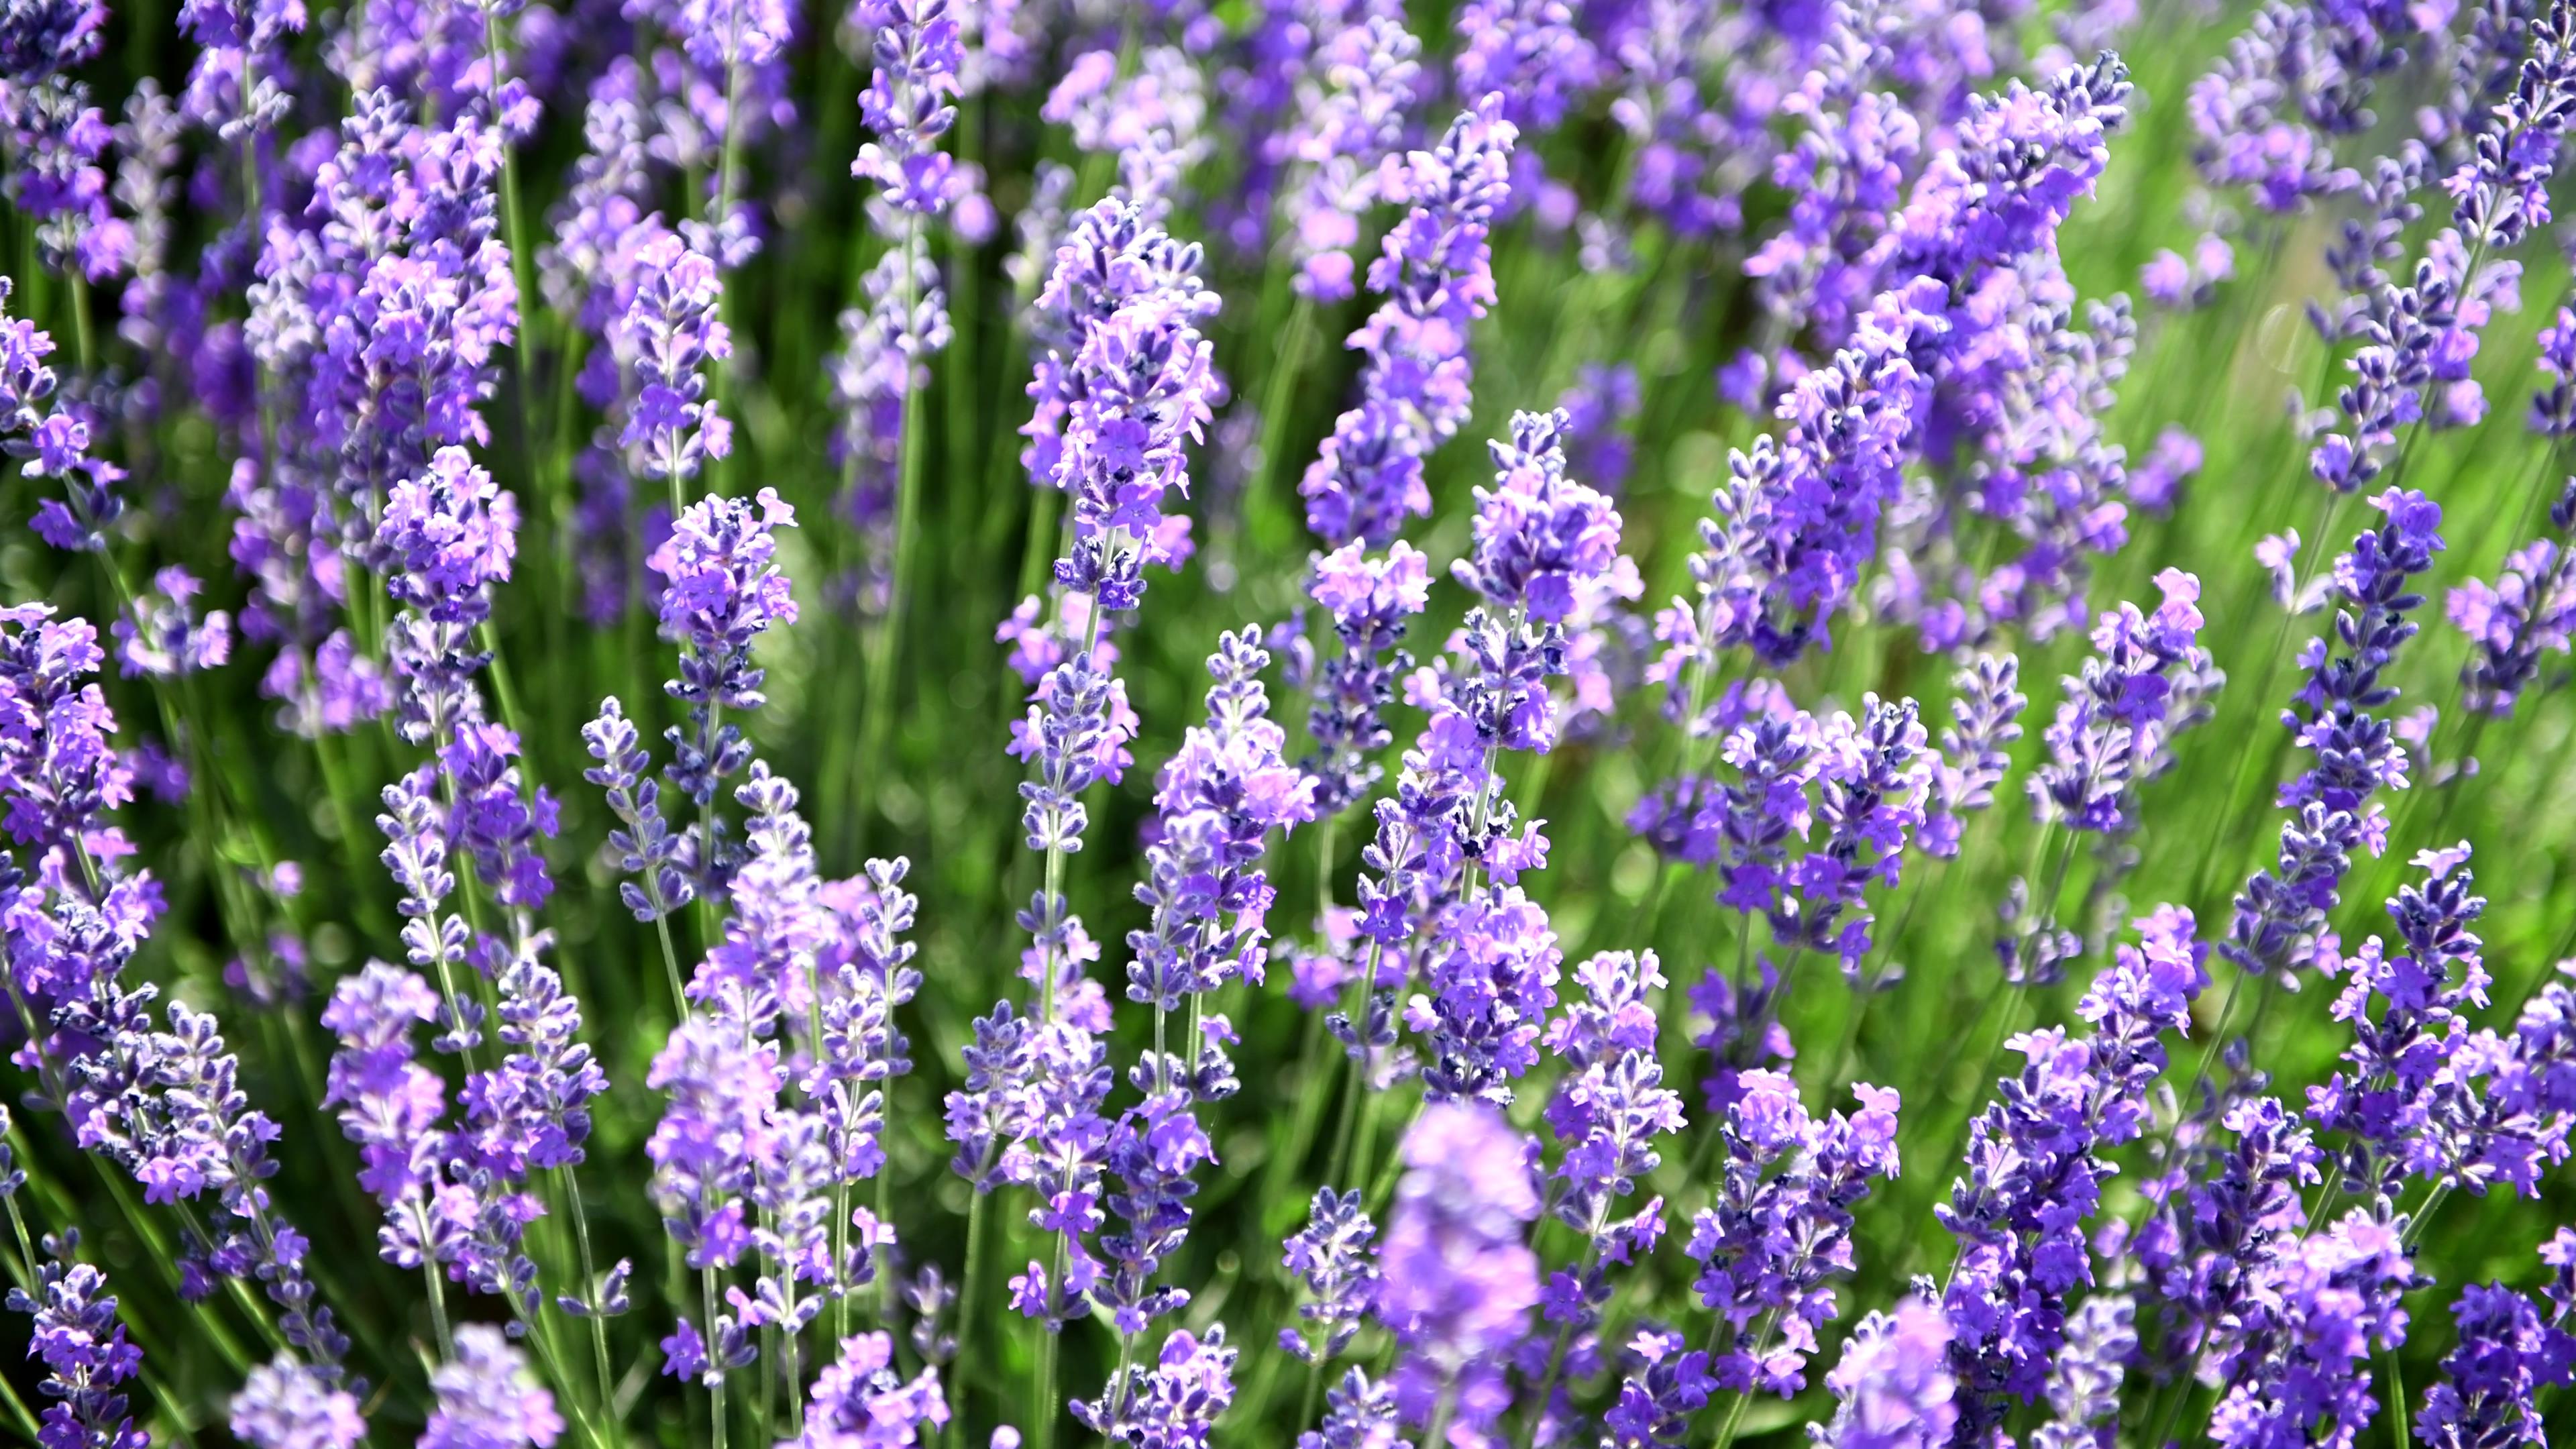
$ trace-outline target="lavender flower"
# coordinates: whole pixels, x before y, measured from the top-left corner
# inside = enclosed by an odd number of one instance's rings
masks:
[[[737,1260],[750,1244],[745,1200],[756,1172],[778,1148],[770,1122],[779,1082],[768,1050],[745,1045],[741,1024],[694,1018],[679,1024],[653,1063],[646,1085],[667,1094],[666,1107],[646,1151],[655,1168],[654,1189],[666,1229],[685,1251],[691,1268],[724,1267]]]
[[[2009,765],[2008,748],[2023,734],[2019,718],[2028,701],[2018,690],[2018,657],[1981,655],[1953,675],[1952,725],[1943,729],[1932,779],[1932,800],[1916,836],[1922,848],[1935,858],[1956,857],[1967,815],[1985,810]]]
[[[476,632],[490,617],[492,587],[509,579],[516,552],[518,521],[515,500],[461,447],[443,447],[425,471],[394,486],[375,531],[375,545],[389,559],[388,591],[405,612],[388,630],[387,654],[406,684],[401,729],[409,742],[444,747],[461,727],[480,720],[484,710],[473,676],[487,661]]]
[[[0,19],[0,78],[22,85],[84,64],[97,54],[108,12],[101,0],[35,0],[12,7]]]
[[[665,684],[665,692],[687,706],[689,725],[666,730],[674,755],[667,771],[673,785],[704,809],[710,808],[720,784],[750,761],[750,748],[738,725],[724,719],[724,710],[751,711],[765,705],[764,670],[751,662],[755,643],[771,626],[795,622],[798,613],[790,579],[776,563],[775,529],[795,526],[794,510],[766,487],[753,499],[709,497],[692,504],[676,519],[670,536],[648,563],[668,581],[659,602],[662,637],[683,646],[679,675]],[[723,859],[723,841],[697,839],[696,861],[703,891],[721,878],[713,870]]]
[[[2509,555],[2494,587],[2474,578],[2448,593],[2445,617],[2471,639],[2476,650],[2462,672],[2464,702],[2470,709],[2499,717],[2510,715],[2521,693],[2537,675],[2543,652],[2567,653],[2576,627],[2576,577],[2571,577],[2569,537],[2576,534],[2576,480],[2570,480],[2548,512],[2554,537],[2538,538]]]
[[[2419,627],[2406,617],[2423,601],[2408,585],[2442,547],[2439,508],[2420,494],[2391,489],[2371,501],[2385,519],[2358,537],[2351,552],[2338,559],[2333,572],[2337,609],[2332,644],[2322,636],[2305,646],[2299,660],[2310,675],[2282,716],[2317,762],[2281,789],[2280,802],[2297,813],[2284,828],[2277,867],[2259,870],[2239,893],[2223,955],[2245,970],[2269,974],[2293,966],[2302,941],[2320,932],[2357,846],[2379,854],[2388,828],[2384,807],[2373,797],[2383,788],[2404,788],[2407,756],[2387,723],[2376,715],[2398,692],[2380,679],[2382,671]]]
[[[661,920],[692,899],[696,890],[682,866],[683,840],[672,832],[661,808],[659,783],[649,777],[650,761],[638,743],[637,728],[625,716],[617,698],[604,699],[598,717],[581,730],[588,752],[601,766],[584,771],[584,779],[604,789],[610,808],[623,825],[610,833],[609,847],[618,853],[619,870],[636,879],[620,881],[620,900],[639,921]]]
[[[1133,206],[1106,201],[1078,218],[1038,305],[1076,319],[1067,351],[1052,352],[1030,388],[1041,407],[1029,427],[1036,458],[1050,462],[1046,477],[1070,496],[1074,548],[1056,567],[1056,580],[1112,611],[1132,610],[1143,597],[1142,565],[1178,561],[1177,523],[1162,512],[1167,490],[1187,491],[1186,444],[1199,438],[1216,392],[1210,349],[1197,324],[1216,310],[1216,298],[1197,284],[1199,251],[1150,226]]]
[[[1633,463],[1634,445],[1629,433],[1642,406],[1636,369],[1630,364],[1586,364],[1578,370],[1577,381],[1560,395],[1555,407],[1567,417],[1567,446],[1572,471],[1606,494],[1617,495],[1625,484]]]
[[[1331,13],[1318,6],[1306,27],[1313,35],[1313,48],[1296,88],[1296,122],[1272,140],[1273,164],[1288,163],[1285,204],[1297,295],[1323,303],[1337,303],[1354,295],[1352,252],[1360,237],[1361,221],[1387,183],[1380,162],[1400,141],[1417,86],[1419,41],[1406,29],[1401,7],[1382,0],[1366,0],[1355,15]]]
[[[2261,1313],[2249,1326],[2246,1348],[2227,1369],[2227,1387],[2210,1420],[2209,1437],[2230,1449],[2300,1442],[2347,1449],[2379,1410],[2367,1365],[2371,1354],[2403,1345],[2407,1321],[2401,1298],[2420,1281],[2402,1240],[2403,1225],[2358,1209],[2305,1241],[2266,1272],[2256,1298]]]
[[[26,477],[61,479],[66,497],[39,502],[30,526],[51,546],[69,551],[97,551],[105,546],[105,532],[122,514],[123,502],[114,489],[124,471],[93,455],[89,423],[83,411],[56,401],[57,377],[44,360],[55,350],[52,339],[28,320],[5,315],[12,283],[0,276],[0,453],[18,459]]]
[[[2047,1397],[2053,1416],[2032,1438],[2037,1449],[2076,1449],[2100,1445],[2106,1436],[2116,1440],[2121,1390],[2128,1363],[2136,1354],[2139,1340],[2133,1324],[2134,1306],[2126,1294],[2114,1291],[2089,1297],[2066,1321],[2066,1342],[2050,1372]]]
[[[565,1427],[550,1393],[538,1383],[520,1351],[497,1329],[485,1324],[463,1324],[456,1328],[453,1356],[431,1373],[431,1385],[437,1404],[418,1443],[422,1449],[550,1449]]]
[[[1420,551],[1399,540],[1382,558],[1370,556],[1356,540],[1315,560],[1308,584],[1309,596],[1331,614],[1341,653],[1321,666],[1309,713],[1309,729],[1318,750],[1299,767],[1315,781],[1317,816],[1333,817],[1364,796],[1383,772],[1375,758],[1392,738],[1380,712],[1395,697],[1396,683],[1411,667],[1411,656],[1400,648],[1407,620],[1427,607],[1429,565]]]
[[[2346,1143],[2337,1158],[2343,1189],[2365,1202],[2396,1187],[2408,1173],[2448,1180],[2455,1172],[2483,1180],[2482,1163],[2452,1155],[2461,1144],[2435,1126],[2439,1098],[2451,1084],[2454,1052],[2468,1043],[2464,1020],[2469,1010],[2486,1005],[2489,979],[2479,955],[2481,942],[2470,928],[2485,909],[2462,847],[2418,855],[2427,879],[2403,887],[2387,905],[2404,951],[2392,957],[2373,936],[2347,960],[2320,959],[2320,969],[2330,976],[2350,972],[2333,1012],[2353,1025],[2354,1041],[2342,1056],[2346,1067],[2309,1092],[2308,1116],[2321,1132],[2341,1133]],[[2369,1013],[2374,995],[2386,1003],[2376,1020]]]
[[[121,669],[128,677],[146,675],[165,679],[224,665],[230,655],[232,639],[230,616],[225,610],[194,611],[192,604],[203,585],[182,567],[174,566],[158,571],[149,590],[135,599],[113,626]]]
[[[1865,694],[1863,720],[1855,724],[1846,715],[1837,719],[1836,741],[1820,774],[1819,815],[1826,827],[1826,837],[1799,860],[1794,873],[1795,895],[1784,897],[1772,920],[1775,943],[1838,955],[1846,978],[1858,985],[1861,963],[1871,951],[1873,919],[1865,896],[1870,885],[1896,885],[1908,836],[1920,828],[1934,765],[1912,699],[1891,703]]]
[[[842,1340],[838,1359],[816,1378],[800,1436],[780,1442],[802,1449],[859,1449],[878,1444],[929,1442],[951,1416],[934,1368],[929,1368],[907,1383],[893,1370],[893,1343],[882,1332],[854,1335]]]
[[[1871,1313],[1855,1328],[1841,1362],[1826,1377],[1838,1405],[1830,1423],[1809,1428],[1813,1442],[1834,1449],[1933,1449],[1949,1443],[1957,1414],[1948,1363],[1951,1329],[1943,1310],[1922,1296],[1903,1299],[1892,1314]]]
[[[1362,1209],[1362,1195],[1357,1189],[1341,1194],[1328,1185],[1318,1189],[1311,1206],[1307,1226],[1284,1241],[1283,1265],[1304,1283],[1312,1299],[1298,1306],[1298,1315],[1323,1331],[1320,1343],[1296,1328],[1281,1328],[1278,1341],[1283,1350],[1312,1365],[1339,1356],[1357,1332],[1372,1304],[1379,1276],[1374,1253],[1375,1225]]]
[[[1603,1414],[1604,1449],[1677,1449],[1685,1443],[1690,1421],[1707,1402],[1716,1385],[1707,1372],[1708,1353],[1688,1347],[1683,1334],[1650,1326],[1641,1328],[1627,1347],[1638,1363],[1622,1380],[1616,1402]]]
[[[2141,945],[2121,944],[2078,1008],[2093,1028],[2090,1038],[2073,1038],[2055,1026],[2021,1034],[2008,1044],[2028,1062],[1974,1122],[1967,1148],[1967,1170],[1937,1214],[1962,1245],[1942,1302],[1952,1326],[1960,1443],[1989,1434],[2006,1413],[2006,1399],[2036,1399],[2064,1342],[2064,1303],[2093,1276],[2081,1225],[2099,1206],[2100,1180],[2117,1169],[2104,1151],[2134,1140],[2146,1121],[2147,1090],[2166,1065],[2161,1035],[2186,1025],[2192,1001],[2208,982],[2190,913],[2169,906],[2140,921]]]
[[[1485,97],[1451,123],[1437,151],[1413,153],[1403,185],[1413,208],[1388,236],[1366,279],[1371,290],[1387,298],[1350,341],[1366,353],[1359,404],[1341,415],[1299,484],[1310,528],[1333,546],[1357,539],[1379,548],[1392,541],[1407,515],[1427,515],[1431,501],[1422,479],[1422,459],[1460,428],[1471,410],[1467,328],[1494,300],[1487,229],[1508,188],[1505,172],[1518,131],[1501,117],[1502,97]]]
[[[1202,1336],[1178,1329],[1167,1338],[1153,1365],[1131,1367],[1094,1402],[1076,1402],[1070,1407],[1076,1419],[1113,1443],[1168,1446],[1172,1449],[1207,1449],[1213,1424],[1232,1402],[1235,1391],[1232,1375],[1238,1351],[1226,1345],[1223,1324],[1214,1324]]]
[[[2457,200],[2453,220],[2476,252],[2511,250],[2532,225],[2546,225],[2550,214],[2548,188],[2571,110],[2576,112],[2576,53],[2571,53],[2571,24],[2576,24],[2565,3],[2553,3],[2531,25],[2528,50],[2510,94],[2494,108],[2492,122],[2475,136],[2472,155],[2442,184]]]
[[[2215,1142],[2186,1151],[2179,1171],[2143,1181],[2139,1189],[2155,1207],[2135,1238],[2135,1253],[2146,1273],[2140,1296],[2153,1306],[2163,1327],[2157,1357],[2196,1376],[2238,1353],[2247,1323],[2257,1321],[2254,1296],[2283,1255],[2296,1253],[2307,1220],[2301,1199],[2305,1189],[2321,1180],[2321,1156],[2306,1126],[2275,1097],[2259,1095],[2263,1075],[2248,1071],[2242,1094],[2218,1112],[2218,1121],[2234,1141],[2221,1152]]]
[[[2163,751],[2176,673],[2187,677],[2207,669],[2207,654],[2195,643],[2203,618],[2197,607],[2198,578],[2169,568],[2156,577],[2164,600],[2151,618],[2127,603],[2101,616],[2092,637],[2099,654],[2085,661],[2082,677],[2065,679],[2066,696],[2045,736],[2052,758],[2028,783],[2038,815],[2078,831],[2122,832],[2135,782],[2150,774]]]
[[[614,343],[633,354],[634,394],[618,443],[638,450],[646,475],[667,481],[675,513],[682,508],[684,485],[697,474],[703,457],[724,458],[730,451],[731,426],[705,398],[704,364],[731,357],[730,333],[717,315],[723,286],[713,261],[665,233],[646,243],[635,259],[636,288]]]
[[[453,1256],[450,1227],[434,1215],[432,1205],[444,1135],[438,1124],[445,1111],[445,1087],[435,1073],[415,1060],[410,1031],[438,1011],[438,997],[417,975],[372,962],[365,970],[341,981],[321,1019],[342,1043],[332,1057],[324,1106],[339,1106],[343,1133],[360,1148],[359,1184],[377,1199],[386,1217],[377,1234],[384,1259],[406,1269]]]
[[[1803,1388],[1805,1360],[1817,1350],[1816,1330],[1832,1320],[1838,1307],[1830,1280],[1851,1270],[1851,1207],[1868,1194],[1871,1179],[1896,1175],[1897,1093],[1865,1084],[1853,1088],[1861,1109],[1851,1118],[1837,1112],[1820,1121],[1805,1112],[1793,1080],[1773,1071],[1751,1071],[1741,1077],[1743,1095],[1729,1105],[1721,1132],[1726,1155],[1713,1205],[1695,1215],[1686,1252],[1702,1268],[1693,1286],[1701,1301],[1728,1324],[1730,1345],[1712,1361],[1711,1372],[1721,1386],[1740,1393],[1767,1392],[1789,1397]]]
[[[2443,1361],[2441,1378],[2428,1390],[2414,1430],[2426,1443],[2448,1449],[2546,1442],[2533,1395],[2540,1386],[2564,1383],[2576,1361],[2576,1341],[2553,1323],[2545,1323],[2529,1298],[2497,1285],[2469,1284],[2452,1310],[2459,1340]]]
[[[101,164],[114,133],[83,83],[50,76],[31,85],[0,88],[0,128],[5,128],[14,155],[6,186],[12,204],[32,221],[39,256],[48,270],[93,282],[108,280],[126,268],[132,245],[131,230],[110,208],[106,175]]]
[[[956,118],[953,100],[959,91],[958,69],[964,57],[958,21],[948,14],[948,0],[872,0],[860,10],[862,22],[874,29],[872,80],[858,98],[864,120],[881,139],[862,146],[850,174],[875,180],[898,209],[928,217],[944,211],[955,193],[954,162],[937,144]]]
[[[249,1449],[355,1449],[365,1440],[366,1428],[356,1396],[288,1355],[256,1368],[231,1402],[229,1431]]]
[[[106,1293],[105,1274],[97,1267],[77,1260],[78,1233],[69,1231],[43,1239],[48,1261],[37,1266],[41,1278],[34,1291],[16,1286],[8,1294],[8,1308],[33,1318],[28,1357],[41,1358],[48,1372],[40,1387],[51,1402],[43,1412],[41,1437],[49,1444],[98,1446],[102,1449],[146,1449],[150,1437],[133,1426],[120,1385],[140,1371],[142,1353],[127,1341],[116,1298]]]
[[[1373,1306],[1404,1350],[1396,1370],[1395,1391],[1407,1419],[1426,1423],[1443,1403],[1461,1411],[1490,1399],[1475,1387],[1496,1373],[1495,1356],[1519,1340],[1540,1294],[1536,1259],[1524,1242],[1525,1226],[1541,1211],[1519,1137],[1493,1108],[1472,1102],[1427,1106],[1403,1143],[1404,1173],[1379,1257],[1380,1281]]]

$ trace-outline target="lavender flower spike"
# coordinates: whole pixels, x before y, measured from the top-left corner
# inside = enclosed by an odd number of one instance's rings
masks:
[[[457,1326],[453,1357],[432,1372],[431,1385],[437,1404],[418,1442],[418,1449],[550,1449],[565,1427],[549,1392],[537,1382],[523,1355],[497,1327],[477,1323]]]
[[[28,1356],[42,1358],[48,1374],[40,1387],[52,1401],[41,1416],[43,1444],[102,1449],[147,1449],[149,1437],[132,1425],[122,1384],[140,1371],[142,1352],[127,1341],[116,1298],[105,1292],[105,1274],[97,1267],[77,1260],[78,1233],[69,1231],[43,1240],[49,1261],[39,1265],[41,1280],[35,1291],[12,1287],[7,1299],[10,1309],[33,1317]]]
[[[1829,1424],[1809,1426],[1811,1440],[1825,1449],[1939,1449],[1950,1444],[1956,1413],[1947,1356],[1952,1330],[1944,1312],[1924,1297],[1908,1297],[1890,1314],[1872,1313],[1855,1327],[1841,1362],[1826,1377],[1837,1406]]]
[[[356,1449],[365,1440],[366,1428],[356,1396],[286,1354],[254,1370],[231,1402],[229,1429],[249,1449]]]
[[[1299,484],[1310,528],[1332,546],[1358,539],[1378,548],[1392,541],[1408,516],[1428,515],[1431,499],[1422,478],[1423,459],[1460,429],[1470,413],[1469,327],[1495,300],[1487,231],[1509,188],[1508,167],[1518,131],[1502,117],[1503,97],[1485,97],[1453,120],[1436,151],[1412,154],[1405,183],[1413,209],[1388,235],[1366,278],[1370,289],[1386,299],[1349,341],[1366,353],[1359,405],[1342,414]]]
[[[1523,1237],[1540,1210],[1520,1137],[1491,1106],[1469,1102],[1427,1106],[1405,1140],[1402,1153],[1406,1166],[1379,1259],[1381,1277],[1374,1310],[1404,1349],[1394,1377],[1397,1401],[1407,1419],[1426,1424],[1436,1417],[1473,1425],[1478,1417],[1473,1405],[1495,1408],[1499,1354],[1526,1333],[1529,1313],[1539,1300],[1538,1266]]]

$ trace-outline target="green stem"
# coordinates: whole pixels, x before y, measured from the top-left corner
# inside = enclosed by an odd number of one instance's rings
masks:
[[[577,1174],[569,1164],[558,1168],[575,1230],[581,1294],[589,1310],[585,1315],[591,1342],[594,1374],[597,1380],[597,1402],[613,1423],[618,1417],[613,1404],[614,1384],[607,1344],[605,1320],[595,1299],[599,1287],[587,1215]]]
[[[880,773],[890,770],[884,754],[893,719],[895,676],[918,543],[924,448],[921,400],[916,383],[916,362],[907,355],[901,411],[894,550],[886,613],[868,673],[868,704],[863,727],[867,743],[862,753],[859,805],[864,818]],[[908,213],[899,292],[907,329],[918,306],[921,219]]]

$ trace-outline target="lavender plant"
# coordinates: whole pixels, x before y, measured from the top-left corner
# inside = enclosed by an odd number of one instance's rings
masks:
[[[0,3],[0,449],[22,547],[0,549],[1,1269],[26,1369],[0,1376],[0,1434],[43,1445],[1235,1449],[2439,1445],[2548,1443],[2576,1378],[2576,838],[2565,827],[2576,615],[2576,279],[2549,235],[2576,69],[2566,0],[2411,5],[1471,0],[1078,6],[1023,0],[479,0],[459,5]]]

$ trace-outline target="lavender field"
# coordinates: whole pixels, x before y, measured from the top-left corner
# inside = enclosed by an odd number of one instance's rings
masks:
[[[2500,1446],[2576,1438],[2576,238],[2551,205],[2576,91],[2576,0],[855,0],[0,0],[0,1069],[0,1434],[47,1449],[874,1449],[1788,1449]]]

